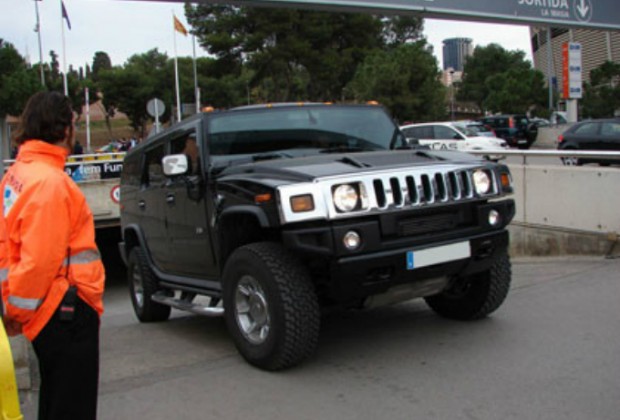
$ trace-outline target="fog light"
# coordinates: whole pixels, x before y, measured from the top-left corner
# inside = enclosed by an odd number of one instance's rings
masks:
[[[357,232],[353,231],[349,231],[344,235],[343,240],[344,245],[346,249],[351,251],[355,250],[359,248],[361,244],[361,238],[359,234]]]
[[[488,216],[488,221],[489,225],[494,226],[500,225],[501,217],[499,213],[499,212],[495,210],[490,210]]]

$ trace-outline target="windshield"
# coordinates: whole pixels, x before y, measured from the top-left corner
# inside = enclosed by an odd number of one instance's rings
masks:
[[[292,152],[296,149],[302,150],[315,149],[315,152],[385,150],[400,146],[404,140],[398,128],[385,111],[381,107],[350,106],[344,107],[324,105],[312,106],[258,108],[234,111],[212,116],[209,125],[209,147],[211,155],[217,156],[251,154],[262,154],[284,150]]]
[[[459,132],[467,137],[473,137],[478,136],[478,132],[479,133],[476,129],[471,127],[464,124],[453,124],[453,127],[459,131]]]

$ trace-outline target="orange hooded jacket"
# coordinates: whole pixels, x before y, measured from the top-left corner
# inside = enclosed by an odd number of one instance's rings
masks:
[[[38,140],[28,140],[21,145],[16,161],[7,171],[0,184],[2,213],[0,217],[0,279],[5,316],[22,324],[22,332],[32,342],[50,319],[59,305],[69,285],[76,285],[79,296],[101,315],[103,311],[104,269],[95,241],[93,216],[80,189],[63,170],[68,153],[64,148]]]

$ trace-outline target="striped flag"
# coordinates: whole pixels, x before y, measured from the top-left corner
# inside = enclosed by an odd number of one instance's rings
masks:
[[[69,30],[71,30],[71,25],[70,20],[67,13],[63,0],[61,0],[61,5],[62,17],[66,20],[67,24]]]
[[[179,32],[186,36],[188,35],[188,31],[187,30],[181,22],[173,14],[173,17],[174,29]]]

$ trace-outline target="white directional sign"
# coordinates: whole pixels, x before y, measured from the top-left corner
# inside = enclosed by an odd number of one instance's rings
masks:
[[[563,97],[571,99],[580,99],[582,95],[582,47],[580,43],[565,43],[563,46]]]
[[[272,6],[299,5],[310,9],[314,8],[353,11],[364,11],[376,13],[397,12],[416,12],[428,17],[459,18],[463,19],[530,24],[535,23],[545,25],[620,30],[620,9],[619,0],[192,0],[196,3],[233,4],[239,5]],[[184,2],[187,0],[167,0],[171,2]]]

